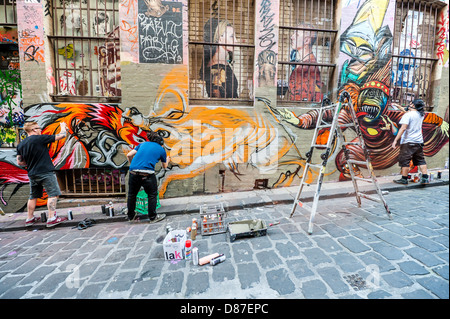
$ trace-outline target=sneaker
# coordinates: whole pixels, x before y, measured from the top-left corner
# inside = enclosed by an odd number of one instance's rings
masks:
[[[421,177],[420,183],[421,185],[425,185],[429,184],[429,179],[424,177]]]
[[[55,216],[57,217],[53,220],[48,220],[46,226],[48,228],[53,227],[69,219],[65,217],[61,217]]]
[[[405,185],[408,185],[408,181],[407,179],[399,178],[401,179],[393,180],[394,183]]]
[[[27,227],[31,226],[33,225],[41,219],[40,217],[34,217],[30,220],[26,220],[25,225]]]
[[[146,214],[136,213],[134,217],[131,219],[130,220],[128,216],[128,219],[130,223],[148,222],[149,220],[148,215]]]
[[[152,219],[154,220],[150,219],[150,223],[154,223],[158,222],[162,220],[166,217],[166,214],[157,214],[156,218]]]

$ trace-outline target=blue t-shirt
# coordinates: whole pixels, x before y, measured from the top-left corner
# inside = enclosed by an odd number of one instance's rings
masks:
[[[135,170],[144,170],[148,171],[149,170],[154,171],[156,163],[160,160],[165,163],[167,157],[166,152],[162,146],[157,143],[153,142],[145,142],[138,145],[135,149],[137,152],[134,156],[131,162],[129,169],[130,171]]]

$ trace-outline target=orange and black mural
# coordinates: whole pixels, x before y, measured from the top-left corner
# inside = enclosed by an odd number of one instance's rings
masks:
[[[228,173],[237,189],[260,178],[266,179],[268,188],[296,185],[302,176],[306,160],[302,152],[310,147],[311,130],[317,126],[318,109],[277,105],[276,93],[271,100],[270,91],[276,92],[277,65],[279,41],[288,41],[282,45],[296,50],[291,58],[295,62],[304,58],[299,55],[300,34],[280,40],[276,32],[281,1],[257,1],[259,7],[255,20],[260,28],[255,53],[255,68],[252,83],[254,89],[253,106],[191,105],[189,101],[189,83],[200,71],[190,72],[187,39],[187,1],[120,1],[120,37],[121,41],[120,64],[117,51],[111,51],[105,46],[104,57],[120,65],[121,73],[119,79],[107,78],[101,84],[101,90],[105,92],[118,87],[109,82],[121,80],[120,95],[126,95],[126,68],[136,70],[135,66],[142,66],[148,70],[156,70],[153,78],[158,78],[157,84],[150,88],[143,82],[142,90],[149,93],[147,105],[128,105],[124,103],[38,103],[22,106],[20,76],[17,63],[19,55],[23,63],[44,63],[43,55],[33,55],[33,62],[25,44],[41,43],[35,39],[31,42],[17,39],[17,32],[0,28],[1,42],[14,42],[15,47],[7,56],[11,63],[0,69],[1,106],[0,129],[7,126],[16,137],[25,121],[36,121],[43,129],[42,134],[57,134],[61,121],[67,124],[69,132],[66,138],[50,145],[49,151],[56,169],[60,171],[101,168],[126,171],[128,166],[125,154],[144,141],[148,131],[156,131],[164,140],[166,149],[171,158],[168,169],[157,171],[161,197],[171,197],[173,190],[203,176],[219,171]],[[391,147],[397,133],[402,112],[391,109],[393,80],[392,55],[394,0],[348,0],[342,9],[345,20],[339,33],[338,82],[333,88],[336,95],[344,91],[349,92],[375,170],[396,169],[398,150]],[[18,211],[25,206],[29,180],[25,169],[17,166],[15,148],[2,146],[0,154],[0,206],[6,211]],[[439,116],[435,113],[426,113],[423,127],[425,156],[434,157],[449,143],[448,106],[444,105],[445,115]],[[292,101],[303,100],[302,94],[308,95],[309,100],[320,101],[333,92],[325,92],[320,82],[293,90]],[[343,152],[335,147],[329,174],[340,180],[347,180],[349,170]],[[173,26],[174,33],[161,32],[154,42],[149,41],[158,26]],[[362,161],[364,154],[357,146],[349,145],[350,158]],[[348,110],[344,108],[338,116],[343,125],[351,120]],[[172,46],[166,46],[162,52],[154,45],[171,40]],[[322,81],[326,74],[314,71],[312,76]],[[319,138],[326,141],[329,131],[323,130]],[[448,34],[448,23],[443,25],[444,31],[438,34]],[[311,47],[318,44],[321,39],[310,40]],[[314,172],[307,178],[311,183],[316,176]],[[22,195],[23,203],[12,203]],[[155,53],[161,53],[160,58],[153,60]],[[331,121],[331,114],[326,114],[325,119]],[[45,196],[38,204],[45,205]],[[184,195],[191,195],[187,189]]]

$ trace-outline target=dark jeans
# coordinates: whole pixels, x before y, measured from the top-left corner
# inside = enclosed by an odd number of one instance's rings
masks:
[[[156,210],[158,190],[157,184],[157,180],[155,174],[151,174],[147,176],[138,175],[134,175],[130,173],[129,177],[128,190],[128,198],[127,203],[128,213],[128,217],[131,221],[135,216],[136,200],[137,195],[142,187],[148,196],[148,215],[151,220],[155,219],[157,215]]]

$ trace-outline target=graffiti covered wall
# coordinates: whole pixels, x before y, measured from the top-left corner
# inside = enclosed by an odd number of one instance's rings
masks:
[[[61,122],[67,123],[70,133],[67,138],[51,145],[50,154],[57,169],[106,168],[127,169],[126,153],[145,140],[147,131],[156,131],[162,136],[171,159],[168,169],[157,171],[161,198],[227,191],[249,190],[258,185],[271,188],[299,184],[318,114],[317,110],[277,106],[276,84],[280,47],[278,32],[280,1],[262,0],[256,2],[255,63],[253,76],[254,106],[246,107],[191,105],[189,101],[190,66],[189,61],[187,1],[168,1],[120,0],[119,5],[120,19],[122,103],[38,103],[16,107],[23,119],[37,121],[45,134],[55,134]],[[389,95],[392,84],[392,45],[395,1],[383,0],[349,1],[342,1],[342,27],[339,34],[339,53],[336,59],[339,82],[333,90],[349,92],[360,123],[365,141],[371,153],[373,167],[379,171],[397,172],[398,149],[390,148],[398,130],[401,113],[389,108]],[[16,210],[24,207],[28,178],[25,170],[17,166],[14,152],[1,152],[0,208]],[[431,159],[448,147],[448,112],[443,116],[427,112],[424,123],[425,155]],[[18,42],[21,47],[21,61],[42,65],[44,72],[49,66],[48,61],[40,58],[37,40],[29,40],[32,35],[40,39],[44,35],[29,32]],[[333,163],[327,171],[328,180],[347,180],[349,169],[340,147],[336,147],[331,157]],[[444,63],[448,48],[441,33],[448,35],[448,22],[443,17],[439,40],[446,44],[438,52]],[[352,159],[362,160],[363,151],[355,146],[348,146]],[[13,78],[0,74],[0,85],[7,80],[10,88],[19,88],[19,83],[11,84]],[[311,90],[320,101],[325,93],[316,84]],[[351,120],[347,109],[341,112],[340,120],[345,123]],[[326,140],[329,132],[324,129],[318,139]],[[14,204],[14,197],[22,196],[22,205]],[[318,173],[313,171],[307,179],[312,182]],[[20,14],[30,15],[28,9]]]

